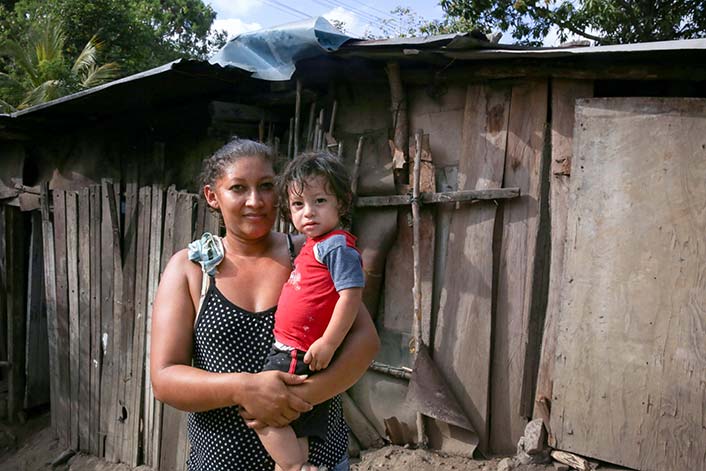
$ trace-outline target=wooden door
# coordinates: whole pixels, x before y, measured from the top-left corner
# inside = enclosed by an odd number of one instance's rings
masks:
[[[641,470],[705,469],[706,436],[706,99],[615,98],[581,100],[577,103],[574,157],[571,177],[565,274],[561,306],[551,423],[558,448]]]

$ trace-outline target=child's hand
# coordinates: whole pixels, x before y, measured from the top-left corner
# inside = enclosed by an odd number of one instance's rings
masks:
[[[327,342],[322,338],[320,338],[311,345],[304,358],[304,363],[309,365],[310,370],[315,371],[325,369],[329,364],[335,351],[337,346]]]

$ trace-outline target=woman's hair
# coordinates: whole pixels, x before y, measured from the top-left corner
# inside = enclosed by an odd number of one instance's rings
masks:
[[[351,208],[352,204],[351,181],[347,170],[339,158],[327,152],[311,152],[300,155],[288,163],[284,171],[277,179],[277,192],[279,197],[281,214],[287,221],[291,222],[291,215],[288,202],[289,198],[289,189],[300,192],[306,187],[307,181],[313,177],[321,176],[325,178],[327,182],[328,191],[335,195],[339,204],[339,216],[342,226],[349,227],[352,221]]]
[[[202,169],[199,180],[202,188],[207,185],[215,185],[216,180],[222,176],[227,168],[238,159],[242,157],[247,157],[258,156],[271,163],[274,167],[275,161],[272,150],[267,145],[251,140],[236,138],[233,138],[209,157],[204,160],[202,164]]]

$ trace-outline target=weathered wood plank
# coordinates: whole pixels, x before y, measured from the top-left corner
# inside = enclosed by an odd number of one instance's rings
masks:
[[[434,345],[434,359],[477,433],[481,450],[488,451],[489,417],[489,389],[491,354],[493,252],[493,236],[497,206],[492,202],[484,202],[471,206],[461,206],[451,216],[445,275],[442,287]],[[511,93],[510,86],[472,85],[467,88],[462,147],[458,172],[458,188],[465,190],[484,190],[502,185],[504,169]]]
[[[201,237],[201,233],[197,234],[198,228],[196,227],[198,224],[197,218],[198,212],[197,200],[203,199],[190,193],[179,192],[177,196],[177,213],[178,217],[174,229],[174,239],[175,251],[181,250],[187,246],[189,242]]]
[[[490,448],[496,452],[513,452],[527,422],[527,417],[521,416],[525,356],[527,352],[528,332],[536,288],[534,283],[537,269],[536,254],[539,227],[542,159],[545,143],[545,129],[547,117],[547,81],[537,80],[513,85],[508,131],[507,152],[505,162],[504,186],[520,187],[521,197],[504,203],[502,244],[500,250],[496,320],[495,325],[493,359],[491,369],[491,437]]]
[[[7,333],[7,298],[6,269],[7,265],[6,260],[7,253],[6,242],[6,212],[10,210],[8,205],[0,205],[0,361],[6,362],[8,360],[7,355],[8,350],[7,345],[8,336]],[[6,419],[7,415],[7,401],[0,401],[0,419]]]
[[[125,186],[125,215],[123,229],[123,249],[122,266],[123,288],[123,312],[121,323],[120,347],[122,352],[120,357],[122,374],[120,382],[119,399],[125,406],[120,424],[122,429],[121,446],[121,461],[130,464],[139,451],[134,448],[140,443],[139,438],[133,434],[133,420],[140,420],[140,415],[133,417],[130,405],[135,394],[132,390],[134,383],[133,357],[134,353],[134,334],[136,314],[135,302],[138,232],[140,199],[136,171],[133,167],[131,176]]]
[[[90,451],[89,442],[90,404],[91,341],[90,308],[90,199],[89,188],[85,187],[78,192],[78,267],[79,331],[79,405],[78,409],[79,429],[79,449],[86,452]]]
[[[50,401],[50,381],[51,371],[47,374],[49,363],[49,347],[47,325],[47,305],[45,301],[42,230],[42,220],[40,212],[34,211],[29,214],[31,225],[31,232],[27,283],[26,322],[27,327],[26,338],[26,360],[24,368],[26,382],[23,408],[30,409],[45,404]]]
[[[61,437],[60,424],[60,388],[61,380],[58,366],[59,358],[59,353],[57,341],[57,333],[58,329],[57,320],[56,271],[54,229],[51,217],[50,203],[51,199],[48,182],[41,185],[40,205],[41,215],[44,270],[44,284],[47,318],[46,316],[49,362],[50,399],[51,423],[55,436]]]
[[[98,443],[98,456],[106,457],[109,461],[113,457],[115,409],[113,401],[116,397],[113,393],[113,380],[117,366],[116,353],[118,346],[115,340],[113,330],[114,256],[112,219],[110,214],[109,191],[113,191],[108,180],[103,180],[100,189],[101,208],[100,213],[100,317],[100,341],[102,358],[100,376],[100,413]]]
[[[70,417],[71,427],[71,444],[73,449],[78,450],[80,445],[79,426],[79,409],[81,405],[79,401],[80,371],[80,329],[79,307],[78,250],[78,198],[76,192],[66,192],[66,229],[67,251],[68,292],[69,322],[70,392],[71,413]]]
[[[520,193],[519,188],[495,188],[491,189],[467,190],[435,193],[423,192],[420,196],[421,202],[425,204],[457,202],[469,202],[479,200],[494,200],[516,198]],[[356,207],[370,207],[393,206],[407,205],[411,204],[412,199],[411,195],[391,195],[387,196],[377,196],[361,197],[356,200]]]
[[[177,211],[177,197],[178,193],[174,185],[172,185],[167,189],[165,201],[165,209],[163,235],[161,263],[160,277],[173,254],[182,248],[175,247],[175,241],[174,237],[175,233],[175,222],[177,218],[176,209]],[[188,225],[191,225],[191,221],[189,221]]]
[[[24,365],[26,357],[25,353],[26,313],[26,286],[27,272],[25,268],[25,261],[27,255],[25,242],[27,231],[24,223],[24,219],[19,209],[13,207],[6,210],[5,217],[5,225],[6,251],[5,262],[7,330],[7,344],[8,360],[10,367],[8,371],[7,416],[10,423],[15,422],[18,418],[18,414],[23,408],[25,385]]]
[[[181,423],[181,412],[165,404],[163,406],[159,448],[160,452],[159,461],[159,469],[168,470],[175,469],[177,464],[177,447]],[[162,249],[162,256],[161,271],[163,271],[175,250],[174,243],[174,236],[175,222],[177,218],[176,210],[177,200],[177,192],[174,186],[170,186],[167,191],[166,197],[164,223]]]
[[[70,387],[69,322],[68,292],[67,242],[66,233],[66,192],[55,189],[52,193],[54,213],[53,217],[54,227],[56,272],[56,279],[57,351],[58,349],[57,365],[60,379],[58,412],[59,416],[59,435],[60,443],[65,447],[71,447],[71,425]]]
[[[195,195],[182,192],[177,194],[176,211],[177,217],[175,221],[174,240],[174,250],[175,252],[184,248],[191,242],[191,238],[194,222],[195,200],[200,197]],[[186,471],[186,463],[190,447],[188,439],[186,427],[187,421],[187,414],[183,412],[174,410],[179,416],[179,431],[178,440],[176,446],[176,471]]]
[[[152,185],[152,201],[149,243],[147,290],[145,329],[145,360],[142,366],[145,372],[144,388],[145,444],[145,463],[154,468],[159,468],[161,423],[162,417],[162,404],[155,401],[152,388],[149,364],[150,365],[152,309],[157,290],[161,268],[162,236],[164,217],[164,191],[161,185]]]
[[[540,417],[549,425],[549,417],[544,413],[545,409],[536,401],[543,398],[551,402],[553,373],[555,358],[558,316],[562,286],[561,282],[563,273],[566,230],[566,221],[568,210],[569,182],[572,154],[575,102],[577,98],[591,97],[593,93],[593,81],[552,80],[551,167],[549,178],[550,190],[550,224],[551,244],[548,296],[539,368],[537,378],[536,398],[533,415],[534,419]]]
[[[577,105],[568,217],[567,246],[554,383],[554,398],[551,425],[560,449],[645,471],[672,469],[703,469],[706,420],[704,409],[706,390],[706,248],[703,235],[706,231],[706,100],[678,98],[615,98],[578,100]]]
[[[90,377],[90,413],[89,436],[89,450],[92,455],[99,456],[100,450],[99,444],[100,406],[100,383],[102,362],[101,347],[101,227],[101,197],[99,185],[92,185],[89,190],[90,204],[90,295],[90,314],[91,332],[90,349],[91,361],[90,366],[91,370]]]
[[[109,394],[107,415],[108,433],[105,444],[105,456],[108,461],[115,462],[120,460],[124,418],[119,394],[121,386],[122,370],[121,358],[123,354],[120,350],[120,341],[122,333],[123,303],[123,283],[121,242],[118,210],[120,201],[119,194],[111,182],[104,180],[102,184],[103,202],[107,204],[107,213],[110,223],[110,252],[112,256],[112,287],[112,323],[108,325],[111,330],[108,335],[112,334],[112,373],[110,377]]]
[[[142,187],[139,192],[136,262],[135,277],[135,307],[134,326],[132,342],[132,358],[131,375],[128,386],[127,418],[128,430],[127,441],[128,445],[126,449],[129,453],[125,458],[125,462],[133,466],[138,465],[139,451],[143,436],[140,430],[140,423],[143,416],[143,400],[146,322],[147,312],[147,300],[149,265],[149,252],[152,192],[150,187]]]

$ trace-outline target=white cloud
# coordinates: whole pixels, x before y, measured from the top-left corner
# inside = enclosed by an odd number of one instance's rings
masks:
[[[371,29],[370,24],[361,20],[357,15],[341,7],[337,7],[321,15],[329,21],[336,20],[342,22],[346,31],[349,35],[361,37],[364,35],[367,30]]]
[[[245,15],[261,7],[263,3],[259,0],[207,0],[206,3],[210,4],[215,11],[218,12],[218,18],[225,19]]]
[[[263,28],[260,24],[255,22],[251,23],[247,23],[237,18],[230,18],[226,19],[216,19],[213,23],[212,30],[226,30],[228,34],[228,40],[242,33],[257,30]]]

